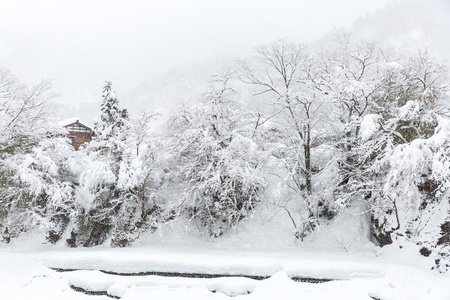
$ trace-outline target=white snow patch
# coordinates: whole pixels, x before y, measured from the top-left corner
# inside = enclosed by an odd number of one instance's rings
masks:
[[[363,141],[365,141],[371,138],[376,131],[379,130],[380,125],[379,127],[378,120],[382,117],[376,114],[371,114],[364,117],[361,122],[360,130],[360,134]]]

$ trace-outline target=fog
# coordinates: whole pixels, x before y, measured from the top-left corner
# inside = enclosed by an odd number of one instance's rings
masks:
[[[191,0],[147,1],[141,0],[119,1],[56,0],[24,1],[0,0],[0,66],[9,68],[24,82],[36,82],[42,79],[53,80],[54,91],[60,95],[57,102],[72,105],[85,102],[99,102],[102,87],[105,80],[111,80],[119,95],[129,93],[144,82],[149,82],[175,68],[186,67],[218,59],[239,57],[249,53],[252,47],[282,38],[305,43],[313,42],[335,28],[348,28],[359,16],[374,12],[384,7],[390,0],[323,0],[319,1],[289,0],[266,1],[256,0]]]

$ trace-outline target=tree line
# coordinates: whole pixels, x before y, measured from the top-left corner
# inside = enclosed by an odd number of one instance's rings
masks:
[[[446,64],[432,59],[426,51],[411,54],[364,41],[353,41],[347,36],[340,36],[328,51],[313,51],[306,46],[282,40],[256,48],[252,57],[239,61],[224,73],[211,75],[210,89],[190,103],[180,102],[162,127],[154,130],[154,120],[162,116],[152,112],[144,112],[134,119],[121,107],[110,82],[104,85],[99,122],[95,124],[93,141],[80,151],[73,151],[61,129],[51,125],[49,117],[51,113],[49,83],[43,82],[33,87],[21,84],[9,70],[0,69],[0,226],[3,242],[8,242],[25,232],[40,228],[49,242],[56,243],[63,237],[70,247],[99,245],[108,240],[112,246],[125,247],[136,241],[142,232],[155,232],[163,223],[186,222],[213,239],[228,234],[264,202],[285,213],[293,225],[292,238],[301,240],[319,227],[324,226],[344,208],[357,201],[365,204],[374,241],[382,246],[397,240],[406,240],[422,244],[426,255],[436,255],[438,268],[445,271],[450,242],[449,197],[450,154],[449,141],[450,126],[446,104],[449,96]]]

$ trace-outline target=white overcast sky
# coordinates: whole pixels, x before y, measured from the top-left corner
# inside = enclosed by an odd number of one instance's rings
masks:
[[[54,91],[61,94],[61,102],[78,102],[93,101],[100,98],[101,89],[105,80],[111,80],[120,94],[128,93],[141,83],[162,75],[176,67],[184,67],[224,57],[229,58],[245,55],[255,46],[282,38],[297,42],[310,43],[335,28],[346,28],[359,16],[384,7],[390,0],[179,0],[129,0],[125,1],[83,0],[0,0],[0,67],[10,68],[23,82],[35,82],[43,78],[53,80]]]

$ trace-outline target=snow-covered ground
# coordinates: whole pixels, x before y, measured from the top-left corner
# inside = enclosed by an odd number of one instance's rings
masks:
[[[0,248],[0,300],[21,299],[46,300],[55,299],[110,299],[114,297],[124,299],[230,299],[346,299],[396,299],[450,299],[450,276],[431,271],[432,260],[419,255],[419,246],[405,242],[401,249],[397,243],[381,249],[367,241],[367,230],[360,226],[355,226],[355,218],[365,218],[361,213],[362,207],[355,205],[319,233],[310,235],[303,243],[285,245],[274,237],[277,230],[265,230],[260,226],[258,231],[267,233],[267,241],[263,242],[255,233],[258,222],[249,220],[245,231],[212,242],[190,237],[184,239],[172,232],[173,239],[156,239],[155,235],[130,248],[112,249],[107,246],[72,249],[61,243],[55,246],[33,243],[33,239],[25,237]],[[142,272],[157,272],[220,275],[236,275],[232,277],[200,278],[136,274]],[[299,278],[332,279],[328,282],[317,283],[299,282],[291,278]],[[70,286],[99,293],[99,295],[88,295],[75,290]],[[244,276],[260,276],[267,279],[253,279]],[[247,241],[238,247],[238,240]],[[117,272],[123,275],[107,273],[101,271]],[[66,269],[62,273],[54,269]],[[134,273],[125,277],[123,273]],[[274,244],[268,245],[272,238]]]
[[[231,295],[238,299],[438,299],[450,299],[450,278],[427,270],[417,265],[393,262],[395,254],[384,254],[378,257],[371,257],[334,251],[313,251],[309,249],[296,249],[281,251],[233,250],[222,250],[200,247],[175,247],[154,246],[123,249],[94,248],[90,249],[63,249],[25,253],[19,253],[6,248],[0,252],[0,277],[1,299],[108,299],[108,296],[91,296],[72,290],[70,285],[92,291],[106,291],[109,295],[129,299],[228,299]],[[233,274],[237,277],[209,278],[195,278],[167,277],[151,275],[145,276],[124,276],[107,274],[98,270],[105,270],[120,273],[136,273],[148,271],[219,274]],[[306,283],[293,281],[290,277],[305,277],[337,280],[323,283]],[[270,276],[267,280],[258,280],[242,277],[238,275],[253,275]],[[58,272],[49,268],[77,269],[76,271]],[[396,255],[412,254],[406,249]]]

